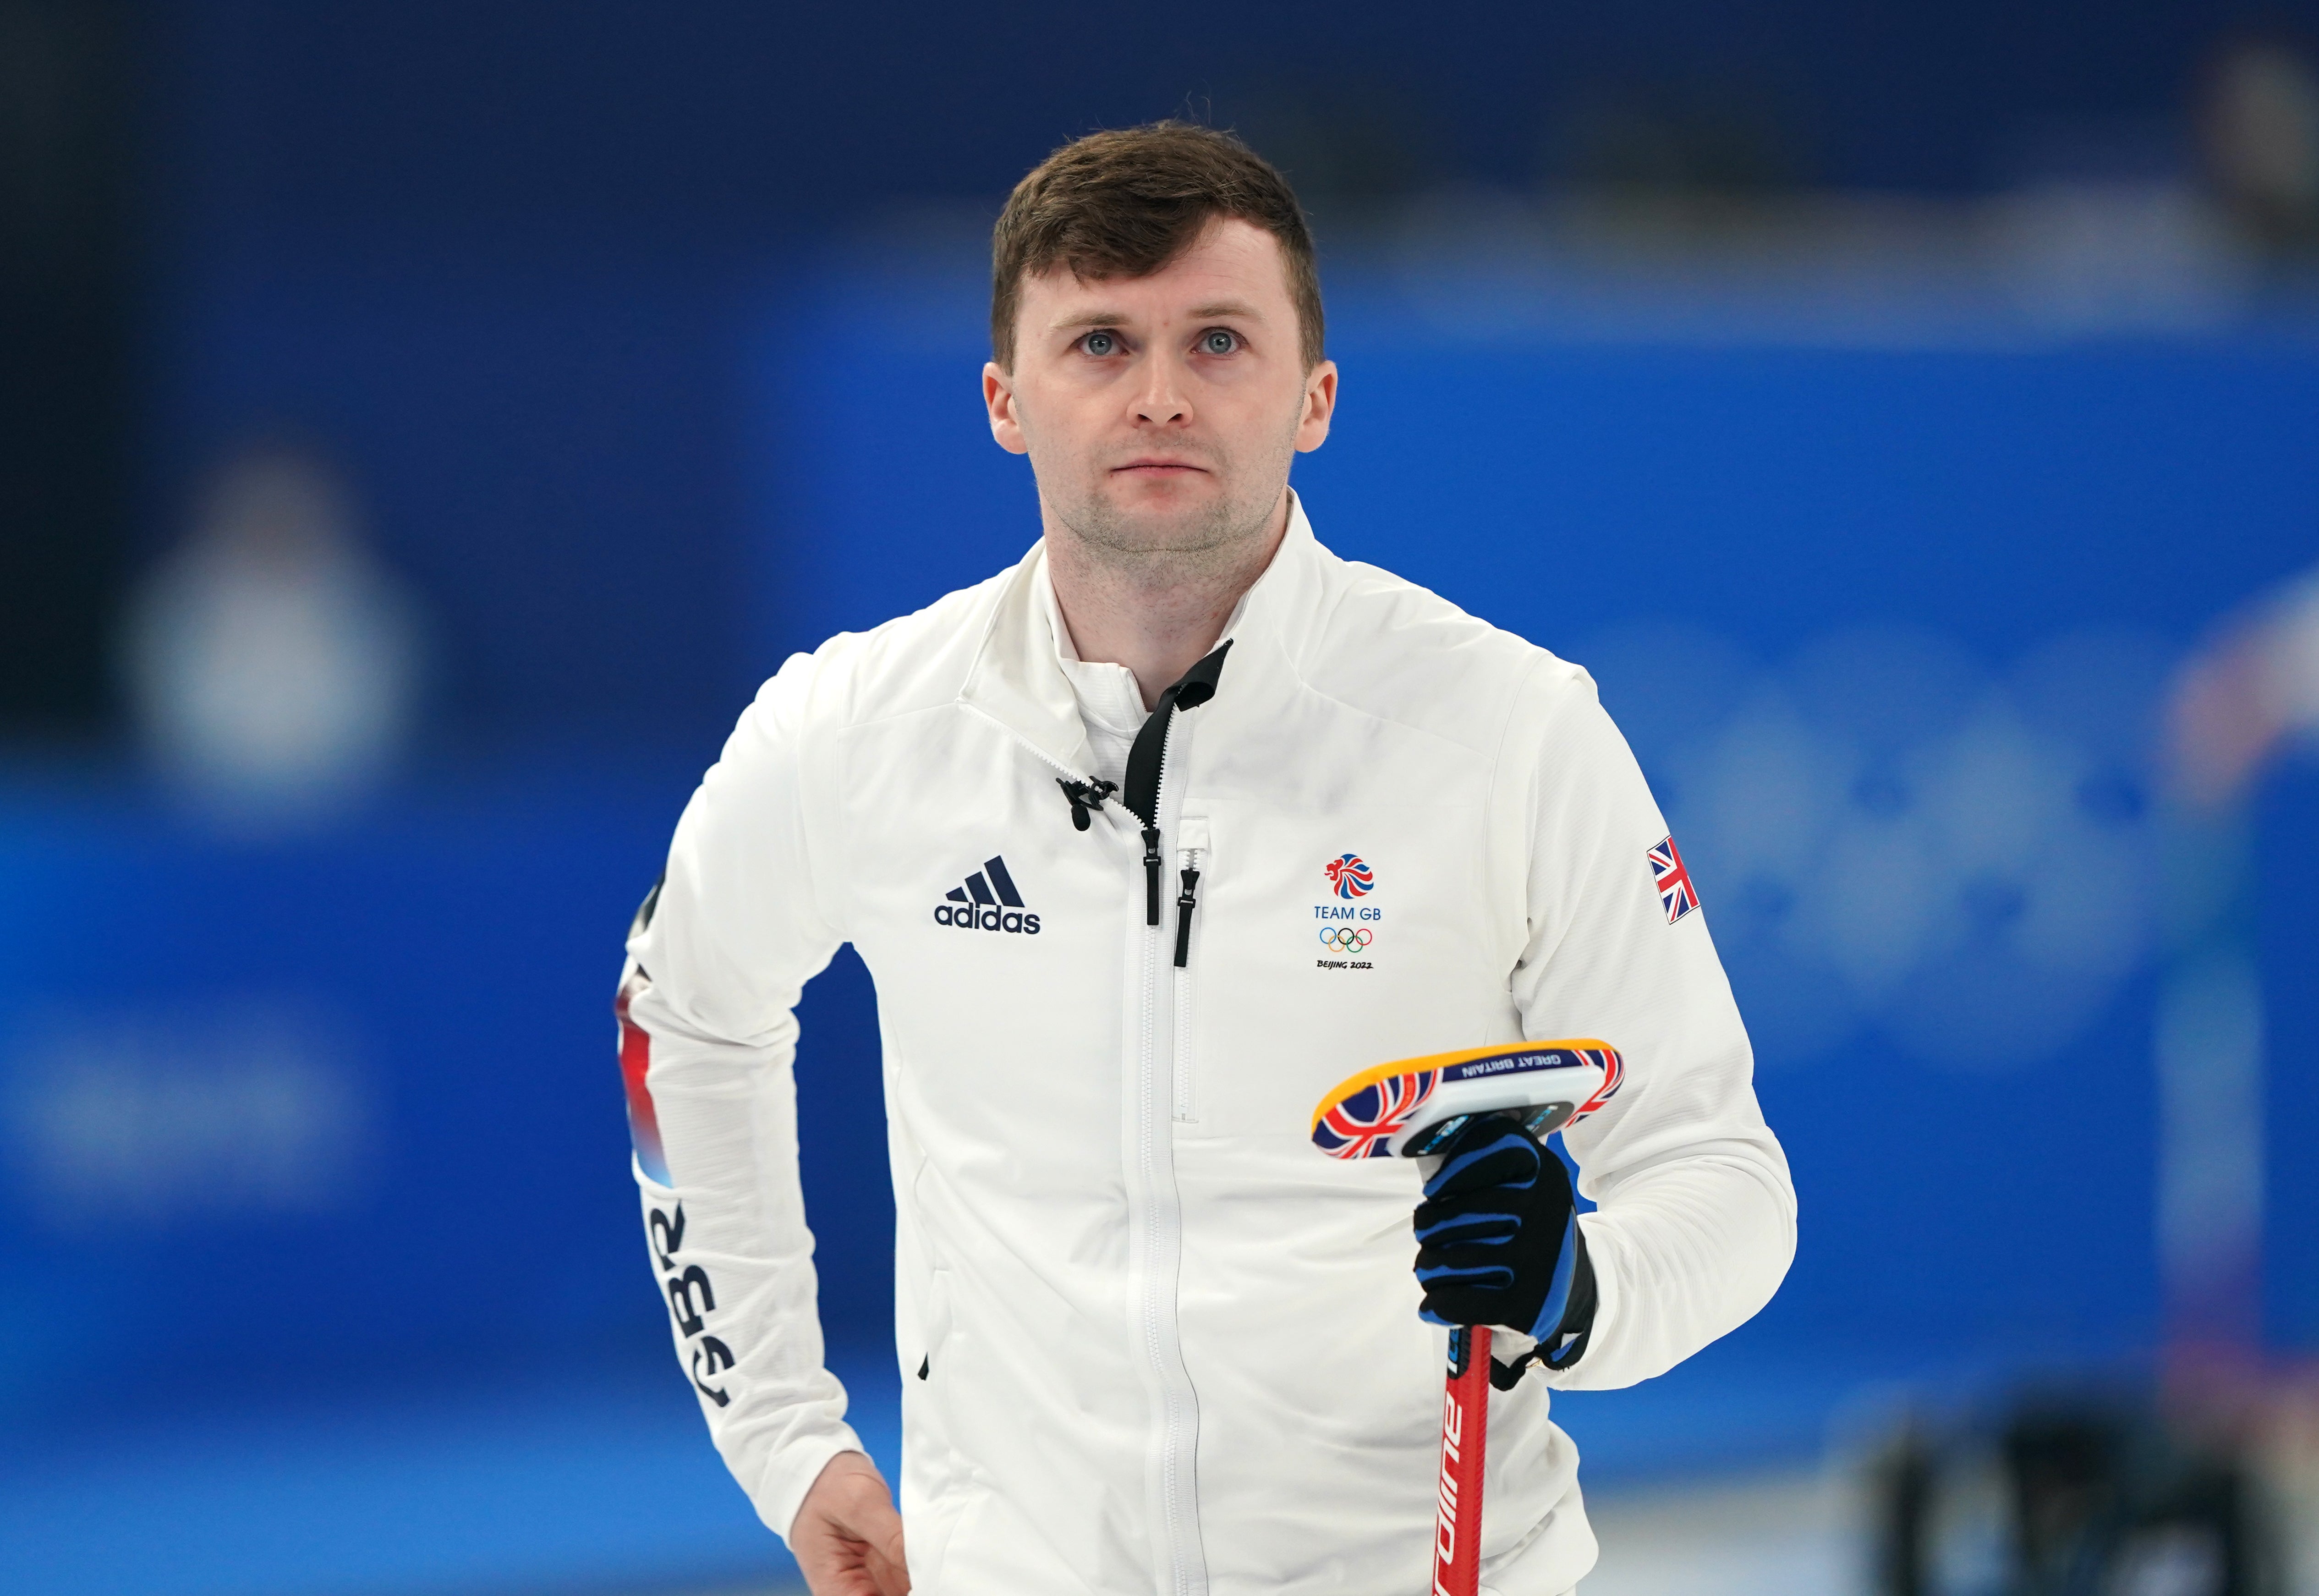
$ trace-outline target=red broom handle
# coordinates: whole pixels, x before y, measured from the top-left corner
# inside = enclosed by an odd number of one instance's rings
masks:
[[[1433,1566],[1432,1596],[1478,1596],[1479,1554],[1491,1363],[1491,1330],[1485,1326],[1451,1330],[1442,1429]]]

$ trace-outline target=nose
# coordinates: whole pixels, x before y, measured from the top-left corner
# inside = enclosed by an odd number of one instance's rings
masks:
[[[1191,406],[1180,361],[1170,351],[1155,348],[1143,363],[1144,381],[1136,395],[1135,418],[1141,423],[1162,426],[1187,423],[1191,419]]]

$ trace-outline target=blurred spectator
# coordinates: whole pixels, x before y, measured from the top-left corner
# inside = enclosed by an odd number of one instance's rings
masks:
[[[2199,808],[2215,808],[2241,798],[2263,762],[2282,744],[2319,732],[2319,568],[2314,568],[2266,595],[2228,623],[2218,641],[2188,663],[2178,681],[2170,708],[2175,782],[2182,798]]]
[[[2308,244],[2319,234],[2319,74],[2305,53],[2278,41],[2244,41],[2219,53],[2207,77],[2200,125],[2206,159],[2214,182],[2248,230],[2258,239],[2275,248]]]
[[[348,797],[383,776],[404,744],[414,716],[421,652],[415,608],[404,587],[365,550],[344,486],[331,468],[309,453],[279,445],[257,445],[230,460],[217,475],[190,538],[149,573],[133,599],[124,643],[128,687],[145,741],[164,769],[205,799],[237,810],[280,815]]]

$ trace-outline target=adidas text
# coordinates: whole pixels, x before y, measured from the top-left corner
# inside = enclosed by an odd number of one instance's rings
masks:
[[[937,924],[958,929],[977,930],[1036,935],[1040,930],[1039,915],[1025,909],[1023,898],[1001,857],[986,860],[983,870],[968,876],[963,886],[948,890],[945,901],[935,906],[933,915]]]
[[[1038,914],[986,906],[944,904],[935,906],[933,915],[938,924],[957,928],[1036,934],[1041,931]]]

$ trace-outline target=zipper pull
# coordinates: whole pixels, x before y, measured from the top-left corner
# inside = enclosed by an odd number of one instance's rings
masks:
[[[1160,876],[1162,861],[1160,851],[1160,833],[1156,825],[1147,825],[1141,832],[1145,851],[1143,858],[1147,888],[1147,925],[1155,927],[1160,924]]]
[[[1178,969],[1187,968],[1189,931],[1200,872],[1196,868],[1187,866],[1181,870],[1181,891],[1176,901],[1178,911],[1178,918],[1173,965]]]

